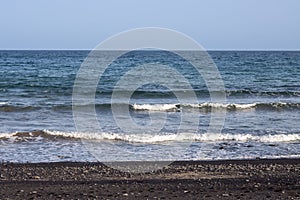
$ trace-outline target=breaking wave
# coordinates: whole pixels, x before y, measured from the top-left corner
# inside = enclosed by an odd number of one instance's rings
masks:
[[[130,108],[131,110],[140,111],[144,110],[145,111],[175,111],[177,112],[183,109],[198,109],[208,111],[214,111],[220,109],[225,109],[229,111],[236,111],[249,109],[264,110],[275,110],[273,109],[281,110],[296,109],[300,109],[300,103],[275,102],[267,103],[246,103],[242,104],[236,103],[223,103],[225,104],[220,103],[204,102],[205,103],[193,104],[188,104],[170,103],[162,104],[164,103],[152,104],[134,104],[118,103],[118,106],[125,106]],[[64,104],[60,105],[38,105],[34,106],[28,105],[18,105],[10,104],[6,102],[0,102],[0,112],[28,112],[43,109],[48,109],[56,111],[63,111],[67,110],[71,111],[73,107],[69,104],[65,105]],[[100,104],[95,104],[96,109],[111,109],[112,104],[108,103],[104,103]],[[91,106],[93,104],[87,104],[85,105],[80,105],[82,108]]]
[[[158,111],[170,111],[174,110],[176,111],[180,109],[181,105],[179,104],[143,104],[137,105],[139,104],[134,104],[130,106],[135,110],[141,110]]]
[[[211,103],[207,102],[209,103],[191,104],[142,104],[138,105],[138,104],[131,105],[132,109],[137,110],[159,111],[178,111],[183,108],[189,108],[210,109],[219,109],[234,110],[255,109],[262,109],[260,110],[269,109],[283,109],[300,108],[300,104],[298,103],[286,103],[282,102],[268,103],[255,103],[243,104],[231,103],[227,104],[215,103]]]
[[[133,134],[111,133],[107,133],[103,132],[101,133],[69,132],[55,131],[43,130],[38,131],[26,132],[20,132],[5,134],[0,134],[0,140],[8,140],[13,142],[33,140],[50,139],[74,139],[93,140],[106,141],[104,140],[113,141],[121,141],[133,143],[151,143],[174,142],[213,142],[226,141],[249,142],[261,142],[265,143],[270,142],[285,142],[300,141],[300,133],[284,134],[268,134],[264,135],[242,134],[237,134],[221,133],[217,134],[211,133],[198,134],[192,133],[181,133],[173,134],[169,133],[157,135],[149,134]]]

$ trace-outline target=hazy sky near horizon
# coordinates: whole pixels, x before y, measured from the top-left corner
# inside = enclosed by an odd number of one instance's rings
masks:
[[[185,1],[163,0],[153,0],[149,1],[131,0],[120,1],[114,0],[107,1],[93,0],[21,0],[0,0],[0,28],[1,32],[0,43],[0,49],[92,49],[106,38],[125,30],[143,27],[161,27],[173,29],[184,33],[192,37],[206,49],[289,49],[300,49],[300,28],[299,24],[300,18],[300,0],[189,0]]]

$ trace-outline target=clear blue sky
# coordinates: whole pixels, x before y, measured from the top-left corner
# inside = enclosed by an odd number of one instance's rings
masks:
[[[104,1],[96,0],[0,0],[0,49],[92,49],[100,42],[108,37],[121,31],[134,28],[151,26],[175,29],[192,37],[207,49],[300,49],[300,0],[189,0],[185,1],[167,0],[108,0]]]

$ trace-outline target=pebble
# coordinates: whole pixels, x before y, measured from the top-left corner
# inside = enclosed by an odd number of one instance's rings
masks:
[[[284,198],[293,193],[295,199],[299,198],[300,192],[293,190],[300,186],[299,173],[300,167],[292,165],[288,170],[284,163],[279,165],[259,164],[254,164],[248,163],[241,165],[227,163],[224,165],[211,164],[187,166],[188,167],[178,166],[170,166],[167,172],[154,173],[145,175],[146,179],[152,177],[157,178],[164,177],[162,178],[170,177],[172,180],[172,175],[177,173],[187,173],[192,172],[192,176],[195,173],[199,182],[192,182],[192,187],[188,187],[183,180],[176,180],[177,185],[162,184],[157,191],[157,184],[146,183],[148,187],[138,187],[144,183],[136,182],[127,189],[127,182],[120,184],[114,182],[107,184],[102,184],[102,182],[91,182],[87,185],[84,185],[85,190],[75,190],[71,188],[74,193],[59,195],[60,190],[52,192],[42,185],[35,188],[20,190],[22,188],[17,188],[13,191],[20,197],[30,194],[29,198],[34,198],[39,197],[45,194],[51,198],[62,198],[67,197],[70,199],[79,197],[92,199],[97,198],[96,191],[114,191],[106,196],[111,199],[119,197],[125,199],[130,197],[141,198],[161,198],[161,191],[165,191],[166,196],[172,195],[174,190],[174,198],[178,196],[184,198],[194,195],[203,195],[203,197],[208,197],[217,194],[219,198],[227,199],[236,197],[236,195],[248,197],[255,194],[253,193],[259,189],[260,194],[271,193],[270,198],[276,196]],[[70,177],[77,184],[75,180],[84,181],[89,180],[90,177],[86,178],[82,177],[82,172],[92,171],[87,167],[73,167],[73,163],[71,167],[55,167],[51,168],[23,166],[22,173],[19,173],[20,169],[18,166],[12,165],[8,171],[0,167],[0,178],[5,178],[9,181],[20,180],[27,182],[29,178],[33,179],[54,180],[59,182],[61,180],[70,180]],[[232,183],[240,190],[227,190],[227,182],[220,186],[216,183],[222,183],[222,179],[203,180],[202,173],[209,178],[210,174],[214,175],[214,173],[208,173],[208,170],[217,171],[217,176],[224,174],[225,180],[227,175],[232,175],[240,177],[241,184],[237,183]],[[122,177],[126,173],[116,172],[110,169],[109,173],[112,174],[108,178],[102,170],[100,174],[92,173],[91,180],[103,177],[108,180],[117,180]],[[279,173],[278,178],[283,177],[286,182],[293,184],[292,193],[290,191],[290,186],[287,187],[284,182],[276,183],[274,177],[277,177],[277,170]],[[133,177],[141,181],[145,176],[132,174]],[[150,189],[151,194],[145,194],[146,189]],[[70,186],[63,186],[63,189],[68,189]],[[219,187],[226,190],[218,190]],[[47,176],[48,170],[50,171],[49,176]],[[264,179],[263,183],[258,181]],[[64,172],[67,168],[69,172]],[[30,180],[25,184],[30,184]],[[198,189],[203,187],[203,191]],[[81,188],[80,184],[77,188]],[[272,192],[278,192],[277,194]]]

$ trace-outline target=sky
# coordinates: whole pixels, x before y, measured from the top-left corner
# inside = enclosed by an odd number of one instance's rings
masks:
[[[137,0],[30,0],[0,0],[0,49],[92,49],[105,39],[120,32],[134,28],[151,27],[160,27],[172,29],[179,31],[193,38],[206,49],[212,50],[300,50],[300,44],[300,0],[188,0],[184,1],[168,0],[153,0],[149,1]]]

